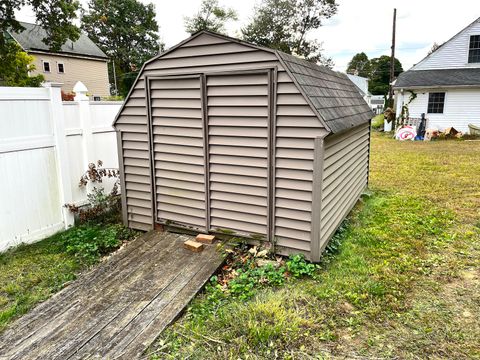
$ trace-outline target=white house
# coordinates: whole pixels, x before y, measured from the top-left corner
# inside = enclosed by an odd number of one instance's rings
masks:
[[[401,114],[404,104],[408,109],[409,118],[420,118],[423,112],[427,119],[427,127],[442,130],[452,126],[461,132],[468,132],[468,124],[480,125],[480,18],[478,18],[409,70],[399,75],[394,85],[397,115]]]
[[[377,115],[383,113],[384,109],[385,100],[385,96],[383,95],[371,95],[370,100],[370,104],[372,109]]]
[[[369,79],[367,78],[356,75],[351,74],[347,74],[348,78],[356,85],[360,93],[371,109],[372,107],[371,100],[371,96],[372,96],[368,90],[368,83]]]

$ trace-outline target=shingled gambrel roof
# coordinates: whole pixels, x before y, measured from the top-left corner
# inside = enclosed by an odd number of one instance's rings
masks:
[[[360,94],[354,83],[344,74],[331,70],[327,68],[282,52],[277,51],[278,55],[304,95],[306,96],[330,131],[337,133],[347,129],[360,125],[369,121],[373,115],[372,111]]]
[[[394,89],[407,88],[421,88],[444,87],[480,87],[480,68],[466,68],[462,69],[450,69],[428,70],[411,70],[401,73],[394,84]]]
[[[201,30],[193,34],[187,39],[149,60],[143,65],[127,97],[127,101],[141,75],[146,65],[177,49],[202,34],[208,34],[216,37],[275,54],[284,66],[303,95],[310,104],[324,127],[333,133],[338,133],[353,127],[369,122],[374,114],[359,92],[358,88],[346,75],[289,54],[269,48],[257,45],[235,38],[205,30]],[[125,101],[113,123],[114,127],[126,103]]]

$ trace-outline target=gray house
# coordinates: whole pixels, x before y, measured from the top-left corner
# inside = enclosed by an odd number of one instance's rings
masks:
[[[145,64],[114,124],[117,131],[122,175],[124,221],[131,228],[150,231],[158,223],[170,228],[244,236],[252,241],[264,240],[274,244],[278,254],[303,253],[311,260],[317,261],[328,241],[356,202],[368,183],[369,145],[371,110],[347,76],[290,55],[203,30]]]

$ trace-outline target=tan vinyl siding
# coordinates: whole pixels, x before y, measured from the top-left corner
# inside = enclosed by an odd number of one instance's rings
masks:
[[[150,84],[151,96],[150,100],[153,137],[153,148],[155,168],[155,182],[157,206],[156,219],[163,223],[170,223],[183,226],[193,226],[203,231],[206,229],[204,157],[202,123],[201,92],[200,76],[173,79],[152,79]],[[183,98],[183,93],[186,89],[190,91],[192,96],[188,98]],[[168,94],[168,98],[164,95]]]
[[[249,70],[276,66],[281,70],[277,57],[273,54],[262,51],[250,51],[253,49],[246,46],[230,42],[210,35],[203,35],[193,39],[173,52],[170,57],[166,59],[168,68],[163,68],[163,62],[162,57],[146,65],[142,74],[131,93],[116,123],[117,129],[121,131],[123,137],[142,137],[148,143],[146,98],[145,85],[145,76],[158,76],[180,74],[188,74],[206,72],[217,72],[237,70]],[[198,141],[198,134],[202,130],[193,128],[179,133],[171,128],[169,134],[153,134],[155,142],[162,141],[161,136],[168,136],[172,144],[192,144]],[[129,170],[127,165],[142,164],[142,168],[149,169],[149,155],[145,154],[145,159],[131,158],[124,155],[125,173]],[[151,90],[151,96],[155,98],[175,99],[176,95],[167,90],[153,86]],[[182,93],[182,99],[198,99],[198,90],[187,87]],[[156,166],[163,166],[168,163],[171,169],[174,164],[171,160],[175,155],[164,154],[162,159],[155,160]],[[153,227],[152,220],[143,224],[138,219],[133,221],[129,218],[129,227],[138,228]],[[145,199],[152,199],[151,190],[146,188],[143,192],[137,191],[133,194],[137,197],[141,196]],[[233,61],[241,52],[249,53],[249,58],[244,62]],[[240,137],[235,139],[231,138],[222,145],[233,145],[238,141],[245,143]],[[222,51],[222,46],[226,46],[226,55],[220,59],[215,55]],[[210,144],[220,143],[224,140],[220,136],[219,140],[213,140]],[[185,194],[193,195],[197,193],[185,189]],[[263,139],[251,139],[248,143],[255,143]],[[127,193],[126,203],[130,204],[130,198]],[[185,52],[183,48],[188,48],[190,52]],[[245,199],[252,200],[250,196],[246,196]],[[200,165],[197,163],[190,166]]]
[[[207,101],[210,196],[213,200],[210,204],[210,222],[212,230],[218,230],[229,229],[245,235],[259,234],[266,237],[268,220],[268,127],[269,119],[268,74],[264,72],[252,74],[214,75],[206,77]],[[252,205],[248,206],[242,205],[230,200],[231,194],[241,194],[246,197],[255,199]],[[255,143],[250,143],[249,138],[256,138]]]
[[[107,62],[107,59],[97,59],[68,56],[64,56],[51,54],[30,52],[34,59],[33,65],[37,68],[32,72],[33,75],[42,74],[47,82],[55,82],[62,83],[62,91],[69,93],[73,92],[73,88],[77,81],[84,83],[88,90],[88,94],[96,96],[110,96]],[[43,65],[43,61],[48,61],[50,65],[50,72],[44,72]],[[58,63],[64,64],[64,73],[58,73]]]
[[[276,160],[275,177],[275,242],[283,248],[283,252],[290,253],[300,250],[308,256],[310,255],[312,210],[313,195],[312,190],[313,179],[314,141],[316,137],[325,135],[326,131],[321,125],[317,117],[305,99],[286,72],[282,71],[278,75],[276,117],[276,143],[275,156]]]
[[[150,230],[152,222],[152,205],[150,193],[151,191],[151,183],[148,157],[149,152],[148,148],[149,146],[146,134],[121,132],[120,134],[122,143],[123,162],[123,166],[126,188],[127,219],[130,227],[141,230]],[[138,151],[133,157],[131,151]],[[146,126],[143,127],[146,132]],[[139,134],[143,135],[140,138]]]
[[[136,228],[152,228],[153,222],[151,199],[150,163],[154,164],[156,208],[155,221],[172,222],[202,230],[232,230],[241,235],[261,235],[275,242],[277,252],[283,254],[301,252],[313,258],[318,249],[318,241],[326,242],[353,205],[366,184],[368,167],[368,129],[366,125],[338,135],[329,136],[319,117],[284,67],[276,54],[213,35],[203,34],[191,39],[171,52],[147,64],[124,106],[115,126],[122,132],[124,166],[129,226]],[[322,185],[313,179],[314,168],[323,158],[323,147],[317,147],[324,137],[325,152]],[[151,78],[149,88],[151,107],[147,112],[146,101],[146,76]],[[275,99],[270,96],[269,79],[275,81]],[[152,119],[151,146],[147,124],[148,112]],[[312,222],[312,211],[318,219]]]
[[[337,135],[331,135],[326,138],[324,142],[324,154],[322,188],[321,196],[320,235],[320,240],[321,250],[325,247],[328,241],[356,202],[367,185],[368,177],[369,145],[369,139],[370,133],[368,124],[364,124],[344,132]]]

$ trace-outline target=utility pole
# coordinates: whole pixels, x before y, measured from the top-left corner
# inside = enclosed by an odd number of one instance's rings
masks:
[[[113,73],[114,81],[115,91],[115,95],[118,95],[117,78],[116,75],[115,62],[116,61],[112,60]]]
[[[393,17],[393,22],[392,41],[391,50],[390,69],[389,86],[388,107],[392,108],[393,111],[393,89],[392,82],[394,81],[395,63],[395,46],[396,24],[396,8],[394,8]],[[395,119],[393,119],[392,126],[392,130],[396,131],[395,130]]]

